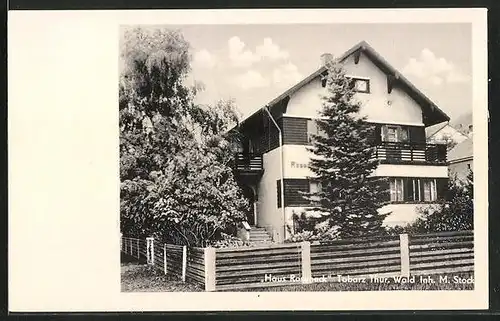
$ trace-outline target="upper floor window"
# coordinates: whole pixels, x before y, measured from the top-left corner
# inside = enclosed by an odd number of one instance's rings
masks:
[[[307,137],[308,143],[310,143],[311,144],[313,140],[312,136],[315,135],[326,137],[326,136],[325,132],[320,129],[315,119],[311,119],[307,120]]]
[[[407,142],[409,139],[409,132],[408,127],[401,126],[395,125],[384,125],[381,129],[382,141],[385,142]]]
[[[352,77],[353,87],[356,92],[365,93],[370,93],[370,80],[365,78],[358,78]]]

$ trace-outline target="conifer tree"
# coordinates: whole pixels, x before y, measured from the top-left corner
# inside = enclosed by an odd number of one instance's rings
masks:
[[[322,109],[320,113],[320,118],[316,121],[319,131],[319,135],[312,135],[313,143],[309,150],[313,155],[310,161],[310,168],[317,177],[321,187],[318,192],[308,194],[307,197],[318,205],[315,211],[319,211],[321,215],[312,216],[311,220],[316,221],[316,234],[329,238],[347,238],[381,234],[386,230],[382,225],[385,215],[379,214],[377,210],[381,208],[386,203],[389,193],[386,179],[370,177],[378,165],[378,160],[374,159],[375,149],[373,137],[374,129],[360,114],[360,104],[355,97],[355,89],[352,80],[346,76],[342,65],[337,62],[332,62],[327,65],[328,73],[326,77],[326,93],[323,97]]]

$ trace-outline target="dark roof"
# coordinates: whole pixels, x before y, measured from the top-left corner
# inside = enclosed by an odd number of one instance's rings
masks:
[[[336,60],[342,62],[350,56],[359,50],[372,60],[380,69],[388,75],[394,76],[396,80],[409,95],[423,107],[424,114],[432,115],[431,119],[432,121],[425,125],[432,125],[450,120],[449,116],[440,109],[426,96],[419,90],[406,78],[397,70],[393,67],[377,52],[365,41],[361,41],[343,54]],[[287,90],[271,101],[266,105],[272,108],[278,103],[284,99],[289,97],[305,85],[314,79],[320,76],[327,71],[326,67],[322,66],[304,79]],[[245,119],[247,119],[259,113],[260,109],[253,114]]]

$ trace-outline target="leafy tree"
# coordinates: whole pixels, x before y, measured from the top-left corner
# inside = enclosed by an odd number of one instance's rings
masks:
[[[127,29],[123,35],[121,61],[122,70],[120,79],[119,96],[121,207],[121,229],[123,233],[140,237],[151,235],[172,243],[202,246],[215,241],[227,233],[232,233],[243,216],[248,203],[243,197],[234,179],[231,169],[235,147],[235,137],[226,133],[238,118],[232,102],[220,102],[213,106],[196,105],[192,101],[200,87],[189,87],[185,85],[190,63],[189,45],[178,32],[165,29]]]
[[[310,194],[306,197],[318,204],[314,211],[321,211],[323,215],[311,216],[311,220],[316,222],[316,232],[324,237],[335,238],[347,238],[380,233],[384,231],[382,224],[385,216],[378,213],[378,209],[385,204],[388,194],[387,182],[383,179],[370,176],[378,165],[378,161],[374,158],[375,148],[372,137],[374,128],[366,122],[366,118],[359,115],[360,103],[355,100],[355,91],[352,81],[347,77],[341,64],[335,62],[328,65],[328,74],[326,80],[327,93],[323,98],[323,107],[320,113],[321,118],[316,121],[321,134],[313,136],[313,146],[309,149],[313,154],[310,163],[311,170],[317,177],[321,185],[321,191]]]

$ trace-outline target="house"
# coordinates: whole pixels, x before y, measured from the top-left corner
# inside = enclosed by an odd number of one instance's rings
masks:
[[[426,127],[449,121],[449,117],[393,67],[367,43],[363,41],[351,48],[338,59],[344,66],[348,76],[354,80],[358,98],[362,104],[361,112],[376,129],[377,153],[380,163],[373,176],[388,177],[390,181],[390,203],[379,211],[392,213],[386,218],[385,225],[398,225],[408,223],[416,218],[418,208],[434,202],[445,193],[448,175],[445,145],[427,144],[425,131]],[[323,54],[323,66],[242,121],[238,129],[243,137],[240,152],[237,158],[236,177],[253,202],[253,209],[247,218],[250,225],[267,230],[277,242],[287,238],[293,230],[293,212],[298,213],[310,206],[299,192],[310,192],[318,187],[308,166],[310,155],[306,148],[310,143],[310,134],[317,133],[315,121],[322,106],[321,94],[325,91],[323,76],[327,74],[324,62],[332,58],[332,54]]]
[[[426,135],[428,143],[439,143],[446,144],[452,141],[456,144],[460,143],[468,138],[468,136],[452,126],[447,122],[442,122],[444,123],[437,124],[426,128]]]
[[[454,177],[460,181],[464,182],[466,179],[469,172],[473,170],[473,139],[471,134],[469,138],[458,144],[453,148],[449,151],[448,155],[449,169],[449,176]]]

